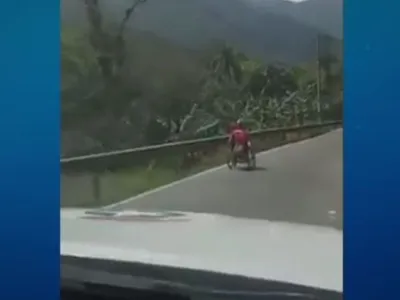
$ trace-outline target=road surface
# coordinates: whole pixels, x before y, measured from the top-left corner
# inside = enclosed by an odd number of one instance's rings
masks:
[[[336,227],[342,229],[342,198],[343,191],[342,130],[337,130],[321,136],[257,155],[258,170],[252,171],[230,170],[226,167],[220,168],[190,179],[185,179],[168,187],[157,190],[113,206],[116,209],[163,210],[175,210],[197,212],[216,213],[238,217],[251,218],[258,218]]]

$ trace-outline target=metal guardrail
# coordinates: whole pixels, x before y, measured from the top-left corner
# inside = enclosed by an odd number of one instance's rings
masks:
[[[61,206],[98,206],[121,200],[144,191],[219,164],[225,162],[227,135],[215,137],[184,141],[96,154],[61,159],[62,174],[61,185]],[[253,146],[257,152],[267,150],[281,145],[311,137],[321,134],[341,126],[341,120],[322,123],[291,127],[262,130],[252,132],[252,138]]]
[[[195,146],[207,145],[216,143],[225,142],[228,137],[227,135],[222,135],[213,137],[198,139],[174,142],[156,145],[147,146],[107,152],[94,154],[80,156],[63,158],[60,161],[62,166],[82,164],[86,162],[100,161],[112,158],[121,157],[126,157],[139,155],[141,153],[151,153],[173,149],[185,148],[189,149]],[[296,126],[284,128],[277,128],[253,131],[251,134],[252,138],[256,138],[260,136],[281,132],[287,132],[296,131],[300,129],[305,129],[319,127],[324,127],[334,125],[340,125],[342,121],[329,121],[329,122],[310,124],[300,126]]]

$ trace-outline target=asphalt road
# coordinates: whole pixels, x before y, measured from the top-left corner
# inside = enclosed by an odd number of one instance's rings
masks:
[[[246,218],[257,218],[336,227],[342,229],[343,178],[342,139],[342,130],[337,130],[327,134],[308,140],[282,147],[257,156],[258,170],[251,171],[237,170],[232,171],[225,167],[214,170],[193,178],[184,180],[171,186],[142,195],[120,204],[114,205],[115,209],[127,208],[145,210],[175,210],[197,212],[215,213]]]

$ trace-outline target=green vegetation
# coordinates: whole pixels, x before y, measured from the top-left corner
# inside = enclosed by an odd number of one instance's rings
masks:
[[[62,184],[61,205],[64,207],[89,207],[103,205],[108,205],[124,199],[175,181],[223,163],[226,156],[224,151],[220,151],[209,157],[204,157],[192,166],[183,169],[178,168],[179,164],[174,166],[162,164],[151,164],[146,168],[142,167],[129,169],[124,169],[112,172],[105,172],[97,173],[100,189],[97,197],[95,195],[93,181],[94,174],[88,173],[83,173],[79,176],[66,174],[62,174]]]
[[[325,49],[320,56],[318,73],[315,61],[296,66],[288,66],[280,64],[266,64],[245,54],[225,43],[216,43],[214,47],[200,51],[186,49],[152,34],[130,29],[127,25],[139,6],[146,5],[147,0],[134,0],[127,2],[126,15],[117,23],[106,22],[97,0],[85,0],[85,5],[88,27],[64,27],[62,33],[62,108],[63,156],[72,156],[161,143],[169,141],[205,137],[224,133],[228,124],[241,117],[252,130],[299,124],[320,119],[340,119],[342,98],[342,82],[341,59],[336,48],[335,55]],[[317,72],[321,78],[317,84]],[[317,113],[320,105],[321,113]]]

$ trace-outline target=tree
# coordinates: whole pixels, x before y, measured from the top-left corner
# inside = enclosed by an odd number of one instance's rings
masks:
[[[99,0],[84,0],[87,16],[90,26],[90,42],[93,48],[96,49],[97,55],[97,60],[105,79],[109,79],[120,75],[121,68],[124,66],[126,52],[125,43],[125,32],[127,24],[129,21],[138,5],[145,3],[148,0],[133,0],[130,6],[125,11],[125,15],[118,25],[115,31],[113,32],[107,28],[107,24],[105,24],[100,5]]]
[[[87,111],[92,109],[90,101],[92,97],[102,87],[98,80],[102,77],[95,58],[94,51],[87,41],[87,37],[81,32],[72,29],[64,28],[61,34],[61,45],[62,85],[61,91],[63,115],[63,123],[76,123],[77,112],[83,117]]]

